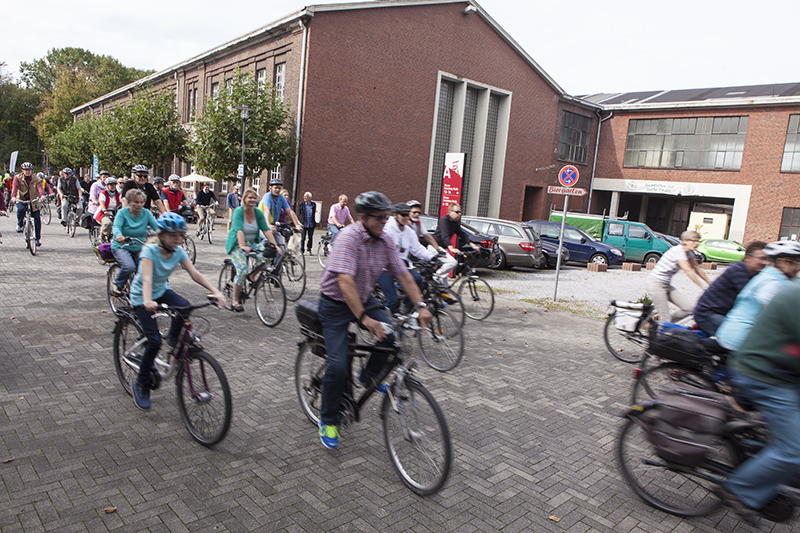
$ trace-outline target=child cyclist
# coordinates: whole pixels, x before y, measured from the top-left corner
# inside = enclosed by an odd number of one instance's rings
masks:
[[[157,311],[159,302],[172,307],[186,307],[190,305],[188,301],[170,289],[168,281],[170,275],[180,263],[195,282],[209,290],[222,306],[226,306],[225,297],[196,270],[182,246],[187,230],[186,220],[175,213],[167,212],[160,215],[157,220],[158,230],[158,243],[148,244],[141,249],[140,264],[130,290],[130,299],[147,340],[146,346],[137,380],[132,386],[132,395],[137,408],[147,411],[151,406],[149,394],[152,367],[161,345],[161,337],[153,313]],[[176,343],[184,318],[175,314],[172,321],[167,341],[172,345]]]

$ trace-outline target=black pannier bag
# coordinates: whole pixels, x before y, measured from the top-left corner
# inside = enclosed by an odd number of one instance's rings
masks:
[[[656,400],[656,406],[643,414],[648,439],[655,449],[658,456],[669,463],[690,467],[696,467],[702,462],[718,438],[719,431],[727,418],[727,403],[721,394],[681,385],[672,385],[660,390]]]
[[[700,370],[713,357],[707,350],[704,344],[704,339],[695,331],[677,327],[663,327],[653,328],[649,342],[649,354],[682,364],[691,368]]]

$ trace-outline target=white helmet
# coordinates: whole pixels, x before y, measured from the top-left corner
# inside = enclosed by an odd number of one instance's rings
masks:
[[[763,252],[768,256],[774,258],[782,256],[800,256],[800,242],[789,240],[783,240],[767,244]]]

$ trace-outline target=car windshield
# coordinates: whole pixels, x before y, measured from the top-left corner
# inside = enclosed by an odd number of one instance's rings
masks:
[[[575,229],[565,228],[564,233],[564,237],[572,240],[579,241],[583,238],[587,238],[587,240],[592,240],[588,236],[584,236],[581,232]]]

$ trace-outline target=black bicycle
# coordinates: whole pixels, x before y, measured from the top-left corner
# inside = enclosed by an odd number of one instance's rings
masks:
[[[275,272],[279,272],[280,264],[270,265],[268,260],[256,269],[252,268],[253,256],[248,254],[248,274],[240,294],[240,303],[242,304],[252,296],[258,317],[265,326],[274,327],[281,322],[285,314],[287,298],[286,293],[280,278]],[[219,276],[218,290],[231,302],[235,283],[236,269],[230,258],[224,260]],[[269,253],[269,249],[265,253],[266,258]],[[273,248],[272,253],[276,253]]]
[[[486,319],[493,311],[495,304],[494,293],[489,283],[478,275],[474,265],[481,256],[481,251],[469,249],[458,254],[458,264],[453,271],[453,278],[450,285],[458,296],[466,316],[474,320],[480,321]]]
[[[81,211],[80,202],[80,197],[71,195],[67,195],[66,198],[69,204],[68,211],[66,217],[66,232],[70,237],[74,237],[76,229],[80,224]]]
[[[606,347],[611,354],[621,361],[628,363],[637,363],[644,354],[649,344],[649,331],[651,326],[655,324],[653,316],[655,312],[654,305],[647,303],[635,303],[618,300],[612,300],[610,304],[612,307],[604,326],[603,336]]]
[[[302,254],[298,254],[283,245],[281,257],[276,262],[276,271],[281,279],[286,295],[288,301],[294,302],[300,299],[303,295],[306,288],[305,261]],[[301,232],[288,224],[278,225],[278,231],[284,239],[284,243],[288,243],[291,237],[296,233]]]
[[[31,201],[19,201],[27,206],[22,224],[23,234],[26,244],[26,249],[28,249],[32,255],[36,256],[37,242],[35,235],[35,224],[32,212],[33,212],[32,205],[36,200]]]
[[[162,303],[159,310],[171,318],[177,314],[185,318],[176,345],[165,355],[156,359],[151,375],[150,388],[157,389],[163,381],[175,377],[178,406],[182,421],[196,441],[205,446],[213,446],[224,438],[230,426],[232,415],[232,399],[229,385],[223,369],[217,360],[205,351],[200,342],[200,336],[194,331],[189,316],[192,311],[217,303],[209,297],[209,302],[183,308],[170,308]],[[132,385],[137,379],[147,340],[137,319],[131,308],[126,308],[120,313],[114,329],[114,343],[113,354],[115,370],[123,390],[130,395]]]
[[[395,334],[396,344],[390,348],[357,343],[355,333],[349,333],[348,354],[350,369],[340,409],[340,429],[347,429],[360,420],[362,408],[383,380],[391,381],[382,402],[379,414],[383,421],[383,434],[392,464],[405,485],[417,494],[428,495],[436,493],[444,484],[451,468],[452,456],[450,433],[443,412],[431,394],[416,378],[415,363],[404,364],[401,342],[397,340],[403,331],[416,327],[416,315],[406,315],[395,322],[394,329],[385,324],[383,329]],[[303,337],[300,343],[295,366],[295,384],[302,410],[309,420],[318,428],[322,395],[322,384],[327,364],[325,347],[318,315],[318,301],[301,301],[295,309]],[[387,353],[388,359],[381,373],[356,397],[357,370],[353,371],[354,362],[358,361],[362,372],[369,356],[374,352],[382,350]]]
[[[325,266],[331,248],[332,236],[329,230],[328,232],[320,238],[317,247],[317,256],[319,264],[323,267]]]

